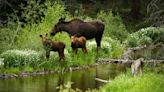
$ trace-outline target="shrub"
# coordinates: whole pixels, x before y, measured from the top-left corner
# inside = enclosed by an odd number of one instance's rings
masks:
[[[105,24],[105,28],[104,35],[108,37],[111,37],[113,39],[117,39],[121,41],[122,41],[127,37],[128,33],[125,26],[122,21],[121,17],[117,15],[118,16],[115,16],[111,13],[113,12],[110,12],[106,13],[102,11],[97,15],[98,19],[99,19],[103,20]]]
[[[152,39],[149,37],[145,35],[142,35],[142,36],[130,34],[126,40],[123,42],[129,47],[135,47],[141,45],[150,45],[152,43]]]
[[[0,58],[0,70],[1,68],[2,67],[4,66],[4,58]]]
[[[126,47],[117,40],[115,40],[109,37],[103,37],[101,44],[101,48],[99,53],[100,53],[99,57],[103,58],[103,57],[118,58],[121,56],[125,48]],[[93,41],[88,41],[87,43],[87,47],[89,50],[89,51],[93,52],[91,51],[96,50],[96,43],[93,39]]]
[[[133,47],[141,45],[149,45],[153,43],[164,42],[164,32],[163,28],[147,27],[149,28],[144,28],[142,29],[137,32],[130,34],[124,42],[126,45],[126,46],[131,47]]]
[[[41,54],[35,51],[31,50],[9,50],[5,52],[3,52],[0,56],[2,58],[4,58],[4,66],[5,68],[12,67],[20,67],[28,65],[33,67],[36,66],[37,66],[37,64],[40,60],[40,58]]]
[[[0,53],[2,53],[2,52],[12,48],[14,48],[15,44],[14,46],[14,42],[15,42],[17,37],[20,30],[20,25],[14,22],[10,22],[5,26],[1,27],[1,23],[0,26]]]
[[[21,49],[29,48],[39,50],[37,49],[41,50],[42,49],[41,40],[39,36],[40,34],[44,34],[49,33],[52,28],[54,27],[55,23],[57,23],[59,18],[61,18],[61,17],[66,15],[67,13],[65,11],[63,6],[59,4],[55,3],[54,5],[50,5],[52,4],[47,2],[46,4],[47,8],[46,11],[44,11],[45,16],[40,23],[36,24],[37,23],[33,23],[29,25],[26,25],[23,29],[22,27],[21,32],[17,38],[16,43],[17,48],[23,48]]]

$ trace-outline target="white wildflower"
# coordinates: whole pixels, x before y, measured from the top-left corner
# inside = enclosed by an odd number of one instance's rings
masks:
[[[4,59],[5,58],[0,58],[0,65],[4,65],[4,61],[3,63]]]

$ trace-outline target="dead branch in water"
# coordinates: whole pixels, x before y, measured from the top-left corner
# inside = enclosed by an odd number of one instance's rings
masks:
[[[116,59],[104,58],[100,58],[95,61],[102,63],[100,62],[113,63],[133,63],[135,60],[121,59]],[[145,62],[150,63],[164,63],[164,60],[145,60],[142,62],[144,62],[147,63]]]
[[[99,81],[105,83],[109,83],[113,81],[108,80],[104,80],[99,78],[95,78],[96,81]]]
[[[145,56],[146,53],[147,55],[147,51],[150,51],[149,55],[150,54],[152,53],[150,52],[156,48],[160,48],[163,49],[164,48],[164,44],[162,43],[156,43],[158,44],[153,44],[148,46],[144,45],[145,46],[140,46],[132,48],[130,48],[126,49],[122,56],[123,59],[131,59],[131,60],[140,58]]]

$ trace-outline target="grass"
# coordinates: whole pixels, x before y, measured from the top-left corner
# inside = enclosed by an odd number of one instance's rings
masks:
[[[147,73],[146,73],[142,76],[133,77],[129,74],[125,75],[124,74],[120,75],[113,80],[115,81],[112,81],[112,83],[107,84],[100,89],[100,92],[163,92],[164,90],[163,86],[164,84],[164,76],[163,74],[149,73],[151,72]]]

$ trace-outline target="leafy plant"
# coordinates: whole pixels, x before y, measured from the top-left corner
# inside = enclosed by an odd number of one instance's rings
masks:
[[[120,16],[115,16],[111,13],[113,12],[106,12],[108,13],[101,11],[97,16],[97,18],[103,20],[105,24],[105,28],[104,35],[108,37],[111,37],[113,39],[117,39],[121,41],[122,41],[127,37],[128,33],[125,27],[125,25],[124,25]]]
[[[141,45],[149,45],[153,43],[163,42],[164,40],[164,32],[163,28],[147,27],[149,28],[144,28],[137,32],[130,34],[127,38],[124,43],[129,47],[133,47]]]
[[[37,52],[32,50],[9,50],[5,52],[3,52],[0,56],[0,57],[4,58],[4,66],[5,68],[14,67],[20,67],[28,65],[33,66],[31,67],[37,66],[37,64],[40,60],[40,53]]]

